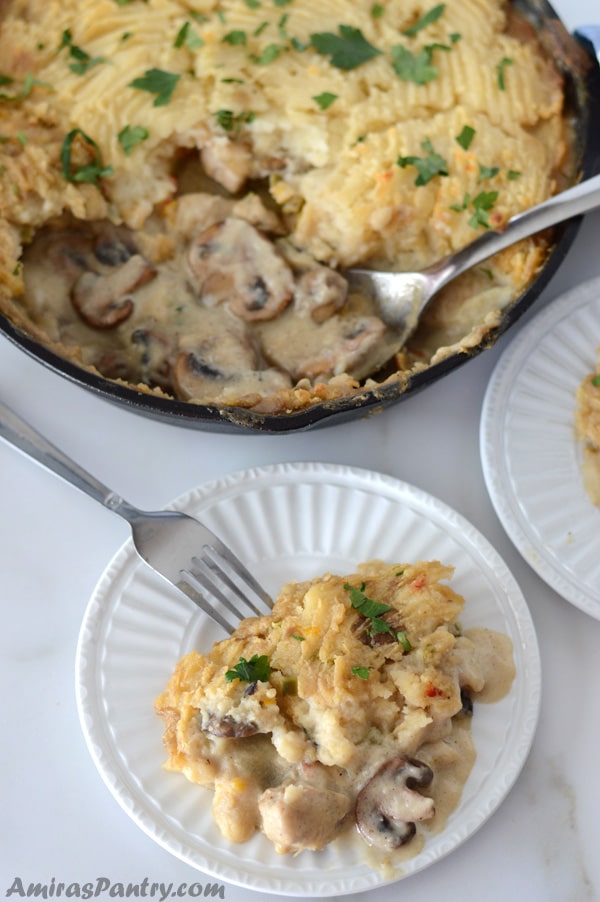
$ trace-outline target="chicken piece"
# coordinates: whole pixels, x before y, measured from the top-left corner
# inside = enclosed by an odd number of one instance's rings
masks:
[[[262,829],[266,836],[273,842],[278,853],[308,849],[315,851],[322,849],[340,833],[351,806],[350,798],[346,795],[324,788],[320,788],[304,783],[292,783],[267,789],[260,798],[258,805],[262,820]]]

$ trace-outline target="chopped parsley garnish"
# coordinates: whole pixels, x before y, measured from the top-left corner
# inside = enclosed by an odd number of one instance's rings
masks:
[[[103,166],[101,151],[96,142],[80,129],[76,128],[69,132],[64,141],[61,150],[62,173],[66,180],[72,182],[89,183],[99,187],[99,179],[113,174],[112,166]],[[74,166],[72,162],[72,156],[73,142],[79,138],[95,152],[92,161],[88,164],[80,166]]]
[[[245,0],[246,6],[251,9],[255,9],[260,8],[261,4],[260,0]]]
[[[91,68],[96,65],[109,61],[104,57],[91,57],[86,51],[72,43],[72,32],[67,28],[63,33],[59,51],[68,47],[70,57],[76,61],[69,65],[69,69],[75,74],[80,75],[84,75]]]
[[[156,95],[152,106],[163,106],[168,104],[177,85],[181,75],[154,68],[146,71],[144,75],[135,79],[129,83],[130,87],[148,92]]]
[[[243,111],[237,114],[230,110],[226,109],[221,109],[214,114],[218,123],[225,131],[234,131],[240,127],[243,123],[251,123],[255,118],[255,113],[248,111]]]
[[[511,181],[518,179],[523,174],[519,171],[513,170],[508,170],[507,173],[507,179]]]
[[[324,92],[319,95],[314,96],[312,99],[317,103],[321,110],[327,110],[335,101],[338,97],[338,95],[328,92]]]
[[[492,191],[490,192],[482,192],[473,199],[472,204],[474,212],[469,222],[470,227],[476,228],[481,225],[485,228],[490,228],[488,213],[494,206],[498,197],[498,191]]]
[[[409,652],[412,650],[412,646],[405,631],[400,631],[397,635],[398,642],[402,645],[404,651]]]
[[[488,213],[493,207],[497,201],[498,195],[497,191],[490,192],[482,192],[472,199],[469,193],[465,194],[462,204],[452,205],[451,209],[457,212],[462,212],[468,209],[471,205],[474,211],[469,221],[469,225],[476,230],[480,226],[490,228]]]
[[[396,45],[392,47],[392,66],[398,77],[404,81],[414,82],[419,85],[423,85],[436,79],[438,75],[438,68],[432,64],[433,47],[425,47],[415,55],[403,45]]]
[[[595,387],[600,387],[600,374],[596,374],[598,375],[593,376],[591,380],[592,385]]]
[[[311,45],[321,55],[330,56],[330,62],[334,67],[348,71],[353,69],[369,61],[383,52],[370,44],[359,29],[345,25],[339,25],[339,35],[329,32],[315,33],[311,35]]]
[[[479,174],[479,181],[490,179],[496,176],[500,171],[500,167],[489,167],[479,164],[480,173]]]
[[[352,675],[358,676],[360,679],[367,680],[370,674],[370,668],[366,667],[356,666],[351,668]]]
[[[505,57],[500,61],[500,63],[496,65],[497,79],[498,86],[501,91],[505,91],[505,71],[506,67],[514,64],[514,62],[511,58]]]
[[[284,7],[288,5],[288,4],[292,2],[292,0],[274,0],[274,5],[277,7]]]
[[[373,3],[371,10],[371,16],[375,19],[382,18],[385,12],[385,7],[378,3]]]
[[[456,141],[464,150],[468,150],[475,136],[475,129],[470,126],[465,125],[458,136],[456,136]]]
[[[264,655],[260,656],[255,653],[249,661],[241,656],[238,663],[232,670],[227,671],[225,675],[226,682],[229,682],[238,679],[242,682],[252,683],[256,681],[263,682],[267,682],[270,677],[271,670],[268,656]]]
[[[247,36],[245,31],[241,30],[233,30],[225,35],[222,39],[222,43],[227,43],[233,46],[245,46],[247,42]]]
[[[371,635],[384,633],[395,634],[391,627],[386,621],[382,619],[382,615],[392,610],[392,607],[386,604],[375,601],[364,594],[365,583],[361,583],[360,588],[354,587],[345,582],[344,587],[349,593],[352,606],[360,614],[371,622],[366,632]]]
[[[403,34],[411,37],[415,35],[420,31],[437,21],[443,14],[445,10],[445,4],[439,4],[420,17],[411,27],[403,31]]]
[[[283,48],[281,45],[273,43],[267,46],[259,55],[251,55],[251,60],[256,63],[262,65],[267,65],[275,61],[279,56]]]
[[[132,126],[128,125],[119,132],[118,137],[119,142],[126,155],[129,156],[138,145],[149,137],[149,133],[148,129],[142,126]]]
[[[268,21],[264,21],[257,27],[253,33],[254,36],[257,37],[261,35],[269,26],[270,23]]]
[[[431,143],[430,138],[421,143],[421,148],[426,152],[426,156],[422,157],[413,156],[399,157],[396,163],[402,168],[411,165],[417,169],[418,175],[414,185],[421,186],[426,184],[437,175],[444,176],[448,176],[448,169],[447,162],[440,155],[435,152]]]
[[[187,49],[192,51],[204,45],[204,41],[200,35],[194,30],[190,22],[187,20],[177,33],[174,43],[174,48],[180,48],[185,46]]]
[[[4,93],[0,93],[0,100],[4,100],[8,101],[17,102],[26,98],[29,96],[34,86],[39,86],[52,90],[52,86],[45,82],[36,79],[28,72],[24,77],[20,91],[13,95],[9,95]],[[10,85],[14,84],[14,80],[11,76],[0,75],[0,85]]]
[[[281,17],[278,23],[278,30],[280,35],[283,40],[286,40],[288,37],[286,30],[287,24],[289,17],[289,13],[284,13]]]

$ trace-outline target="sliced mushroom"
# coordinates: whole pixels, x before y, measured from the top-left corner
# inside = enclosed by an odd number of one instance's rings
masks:
[[[172,347],[170,342],[166,336],[155,329],[137,328],[131,334],[130,341],[137,353],[139,359],[137,380],[152,386],[156,385],[166,389],[170,388],[171,378],[171,365]]]
[[[215,737],[232,739],[245,738],[254,735],[259,732],[257,725],[252,722],[237,721],[230,715],[219,717],[213,714],[206,721],[203,725],[202,729]]]
[[[116,234],[104,233],[97,240],[94,247],[94,254],[97,260],[103,265],[112,267],[121,266],[125,263],[135,254],[135,250],[132,245],[128,243]]]
[[[348,292],[348,283],[337,271],[321,265],[316,265],[303,272],[298,278],[294,294],[294,305],[298,312],[310,315],[316,323],[321,323],[332,316],[342,308],[346,300]]]
[[[283,317],[272,324],[268,323],[261,331],[264,356],[273,364],[287,370],[294,379],[308,378],[312,380],[329,378],[337,374],[351,371],[361,361],[365,361],[376,348],[385,330],[384,324],[376,317],[351,314],[333,317],[318,325],[310,318],[304,318],[291,324],[287,317]]]
[[[83,273],[76,282],[71,292],[71,299],[76,309],[88,325],[100,329],[112,328],[125,320],[131,315],[134,306],[131,295],[155,276],[156,272],[141,255],[135,254],[128,259],[126,263],[114,268],[108,273],[103,275],[90,271]]]
[[[71,231],[62,232],[50,233],[46,240],[45,255],[54,268],[64,276],[76,280],[82,273],[90,268],[90,252],[89,241],[82,235]]]
[[[404,756],[398,756],[383,765],[358,794],[355,812],[357,827],[365,839],[372,845],[386,849],[394,849],[406,844],[416,833],[415,822],[431,818],[436,813],[433,799],[421,794],[417,789],[429,786],[433,778],[433,772],[429,766],[416,759]]]
[[[282,256],[270,241],[245,220],[229,218],[208,228],[193,240],[189,250],[188,261],[202,300],[208,306],[227,303],[231,312],[245,321],[269,320],[277,316],[285,309],[292,299],[294,284],[292,271]]]
[[[177,395],[184,400],[209,398],[217,395],[223,384],[235,378],[240,371],[253,370],[257,365],[256,352],[240,324],[240,328],[235,328],[236,320],[230,329],[223,317],[219,317],[211,311],[207,311],[202,324],[203,339],[192,337],[181,340],[173,368],[173,384]]]

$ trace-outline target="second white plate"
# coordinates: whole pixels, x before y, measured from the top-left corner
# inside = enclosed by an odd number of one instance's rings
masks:
[[[482,412],[480,439],[484,477],[495,510],[507,533],[526,561],[547,583],[568,601],[595,618],[600,620],[600,508],[593,505],[586,494],[582,477],[582,450],[575,438],[574,421],[576,389],[586,374],[595,369],[600,338],[600,279],[596,278],[571,290],[535,316],[507,348],[496,366],[487,389]]]
[[[401,563],[436,558],[457,568],[451,585],[466,598],[463,626],[480,625],[507,633],[513,640],[517,676],[508,696],[494,705],[478,705],[472,722],[477,758],[458,807],[441,833],[428,839],[424,849],[392,878],[372,869],[361,858],[358,844],[333,844],[321,852],[281,857],[261,833],[240,846],[226,842],[215,827],[211,813],[211,793],[163,769],[162,723],[153,711],[153,700],[162,691],[178,659],[193,648],[208,649],[220,633],[207,617],[139,561],[130,542],[123,546],[102,577],[88,607],[81,629],[77,661],[77,695],[81,723],[93,760],[116,799],[139,826],[171,853],[211,876],[249,889],[291,896],[320,897],[362,892],[417,872],[453,851],[488,819],[512,787],[527,757],[537,723],[541,685],[539,652],[530,614],[515,580],[487,540],[462,517],[435,498],[407,484],[371,471],[324,464],[284,464],[240,472],[196,490],[173,505],[195,515],[224,539],[273,594],[288,580],[310,578],[328,572],[351,574],[360,562],[375,558]]]

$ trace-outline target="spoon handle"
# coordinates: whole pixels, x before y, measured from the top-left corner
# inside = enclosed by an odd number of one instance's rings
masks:
[[[436,279],[438,288],[468,269],[521,240],[547,228],[600,207],[600,173],[532,208],[512,217],[502,232],[488,231],[455,255],[432,268],[429,272]]]

